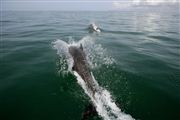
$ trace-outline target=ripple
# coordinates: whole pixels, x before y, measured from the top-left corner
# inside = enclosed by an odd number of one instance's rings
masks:
[[[178,41],[178,39],[165,36],[148,36],[146,37],[158,39],[164,41]]]
[[[102,32],[106,33],[119,34],[125,34],[138,35],[142,35],[145,34],[141,32],[137,32],[131,31],[133,32],[127,31],[116,31],[106,30],[102,29]]]

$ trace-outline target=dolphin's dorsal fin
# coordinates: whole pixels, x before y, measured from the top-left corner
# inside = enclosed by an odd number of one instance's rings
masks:
[[[72,71],[75,71],[75,66],[73,64]]]
[[[80,49],[83,50],[83,47],[81,43],[80,45]]]

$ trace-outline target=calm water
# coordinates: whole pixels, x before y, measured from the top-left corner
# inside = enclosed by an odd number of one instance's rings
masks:
[[[110,91],[119,108],[126,113],[131,115],[133,118],[143,120],[176,120],[180,119],[179,109],[180,107],[180,57],[180,33],[179,28],[180,22],[179,14],[177,9],[172,9],[165,12],[161,11],[150,11],[106,12],[29,12],[2,12],[1,27],[0,67],[0,119],[5,120],[81,120],[83,112],[90,102],[89,98],[84,92],[77,82],[76,78],[70,74],[58,74],[58,70],[62,67],[56,64],[60,59],[56,52],[52,47],[52,42],[60,39],[67,42],[68,40],[78,41],[86,36],[92,36],[96,44],[100,45],[106,52],[104,54],[113,58],[115,62],[109,66],[103,65],[92,70],[95,77],[100,85]],[[92,22],[96,22],[102,29],[102,34],[88,34],[87,26]],[[94,116],[90,119],[102,119],[98,116]]]

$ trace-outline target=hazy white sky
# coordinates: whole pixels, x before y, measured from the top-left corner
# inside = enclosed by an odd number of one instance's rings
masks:
[[[112,10],[116,10],[127,9],[131,8],[135,6],[161,6],[168,5],[168,6],[180,4],[180,0],[0,0],[1,2],[1,10],[42,10],[61,10],[65,11],[67,10],[71,11],[76,10],[92,10],[97,11]]]

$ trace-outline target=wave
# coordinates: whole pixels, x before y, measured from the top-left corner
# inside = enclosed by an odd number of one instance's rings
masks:
[[[86,36],[83,38],[78,42],[74,42],[74,40],[73,39],[69,40],[69,44],[61,40],[56,40],[58,41],[53,42],[53,48],[57,50],[57,54],[58,54],[62,60],[61,67],[64,67],[66,60],[68,66],[67,70],[71,72],[77,77],[77,81],[79,85],[83,88],[84,91],[90,98],[99,115],[105,120],[134,120],[130,115],[126,114],[123,112],[121,110],[115,103],[109,91],[108,92],[105,88],[101,87],[95,79],[92,73],[91,74],[93,78],[93,81],[97,89],[97,90],[94,95],[92,92],[88,87],[87,85],[81,77],[76,71],[71,71],[71,69],[73,65],[73,60],[71,56],[68,51],[68,47],[73,45],[74,46],[78,46],[81,44],[83,45],[85,53],[86,53],[88,62],[89,63],[91,68],[95,68],[100,66],[97,65],[104,65],[102,64],[109,65],[110,65],[114,63],[115,62],[114,59],[106,55],[106,51],[101,45],[95,44],[94,45],[95,41],[92,37],[88,36]],[[100,61],[101,59],[101,63],[99,63]],[[64,59],[61,58],[66,58]],[[93,54],[94,52],[94,56]]]
[[[173,38],[165,36],[147,36],[147,37],[156,39],[164,41],[169,41],[167,42],[174,41],[178,41],[176,42],[180,41],[176,38]]]
[[[145,33],[140,32],[126,31],[115,31],[102,29],[100,30],[104,33],[120,34],[125,34],[138,35],[143,35]]]

